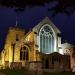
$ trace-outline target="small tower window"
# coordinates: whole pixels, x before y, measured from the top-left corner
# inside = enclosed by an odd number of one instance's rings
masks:
[[[16,41],[19,41],[19,37],[17,33],[16,36]]]

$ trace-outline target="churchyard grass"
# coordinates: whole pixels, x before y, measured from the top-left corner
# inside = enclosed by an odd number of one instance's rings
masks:
[[[0,75],[36,75],[36,73],[32,73],[27,71],[23,69],[19,70],[14,70],[7,69],[3,70],[0,70]],[[75,72],[65,72],[55,73],[57,72],[53,73],[44,72],[42,75],[75,75]]]

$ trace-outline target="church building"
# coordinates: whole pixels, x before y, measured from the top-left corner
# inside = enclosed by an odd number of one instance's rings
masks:
[[[63,48],[62,49],[61,38],[61,33],[59,29],[54,25],[48,17],[47,17],[44,19],[40,22],[28,32],[26,34],[26,31],[20,28],[16,27],[9,27],[9,30],[8,30],[4,46],[4,48],[0,54],[1,59],[0,62],[0,67],[4,69],[7,68],[13,69],[17,68],[19,69],[23,67],[23,68],[27,68],[26,69],[35,71],[36,70],[43,70],[51,72],[58,71],[71,71],[69,70],[73,69],[74,65],[71,65],[75,63],[75,60],[74,63],[72,61],[71,63],[73,48],[72,46],[70,49],[68,49],[70,52],[70,54],[64,53],[65,52]]]

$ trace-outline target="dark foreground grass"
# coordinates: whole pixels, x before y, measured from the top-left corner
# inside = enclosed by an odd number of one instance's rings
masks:
[[[42,75],[75,75],[75,72],[62,72],[58,73],[54,72],[56,73],[50,73],[46,72]]]
[[[23,69],[19,70],[14,70],[6,69],[4,70],[0,70],[0,72],[4,74],[5,75],[39,75],[39,73],[33,72],[35,73],[29,72]],[[75,72],[67,72],[55,73],[51,73],[45,72],[41,75],[75,75]],[[1,75],[1,74],[0,73],[0,75]]]
[[[0,72],[6,75],[33,75],[29,72],[24,70],[25,69],[19,70],[14,70],[6,69],[4,70],[0,70]]]

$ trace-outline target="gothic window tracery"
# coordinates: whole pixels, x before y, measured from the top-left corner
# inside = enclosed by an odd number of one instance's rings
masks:
[[[49,26],[45,26],[41,28],[40,33],[40,51],[43,53],[50,53],[54,51],[54,39],[53,32],[50,28]]]
[[[20,60],[28,60],[28,48],[26,47],[22,47],[20,51]]]

